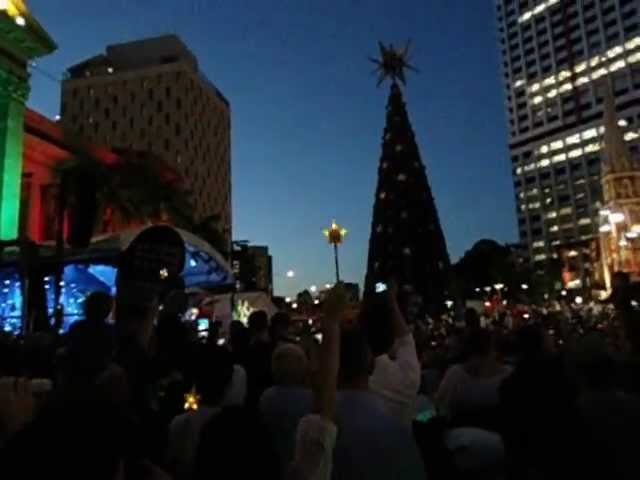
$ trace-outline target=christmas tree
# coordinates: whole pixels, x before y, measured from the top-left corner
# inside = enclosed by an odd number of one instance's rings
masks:
[[[415,69],[407,62],[408,45],[401,51],[380,44],[381,60],[374,60],[380,73],[378,85],[388,77],[392,81],[386,111],[386,118],[374,205],[365,286],[366,293],[374,292],[376,283],[395,279],[403,293],[405,310],[414,310],[413,314],[429,313],[435,315],[444,310],[449,288],[450,260],[435,204],[398,81],[405,83],[404,69]]]

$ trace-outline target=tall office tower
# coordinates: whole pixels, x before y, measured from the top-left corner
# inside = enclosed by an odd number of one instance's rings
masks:
[[[520,241],[528,246],[531,261],[540,265],[555,255],[560,245],[596,237],[602,197],[600,179],[603,136],[603,100],[608,87],[613,89],[615,106],[624,137],[632,153],[638,151],[640,132],[640,6],[637,0],[496,0],[496,7],[510,131],[509,144],[516,200]]]
[[[216,87],[211,84],[199,69],[197,59],[177,36],[169,35],[155,38],[108,46],[105,53],[95,56],[69,68],[67,78],[63,81],[61,115],[64,128],[91,141],[112,147],[152,153],[163,159],[180,173],[192,195],[195,218],[201,220],[210,215],[218,215],[225,239],[230,244],[231,224],[230,104]]]

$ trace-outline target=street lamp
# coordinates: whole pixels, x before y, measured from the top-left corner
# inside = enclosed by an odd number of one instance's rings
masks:
[[[292,270],[288,270],[286,273],[286,277],[289,278],[294,278],[295,276],[295,272]]]
[[[317,291],[317,287],[316,285],[312,285],[309,287],[309,291],[312,293],[316,293]]]
[[[338,246],[343,243],[344,238],[347,234],[347,230],[341,227],[333,220],[330,228],[323,231],[324,235],[328,240],[329,244],[333,245],[334,251],[335,264],[336,274],[336,282],[340,282],[339,268],[338,251]]]

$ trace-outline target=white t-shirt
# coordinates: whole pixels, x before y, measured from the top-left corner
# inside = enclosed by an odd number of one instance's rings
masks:
[[[477,378],[470,376],[461,364],[455,364],[448,369],[441,383],[435,396],[438,407],[443,410],[445,414],[454,415],[456,411],[465,410],[473,410],[481,408],[489,408],[497,406],[499,402],[499,396],[498,389],[503,379],[511,372],[510,367],[502,366],[494,376],[485,378]]]
[[[394,346],[395,355],[393,359],[387,354],[380,356],[375,359],[374,369],[369,381],[370,390],[381,396],[388,411],[405,425],[410,425],[415,413],[417,394],[420,386],[421,376],[421,370],[416,351],[413,335],[409,333],[403,337],[396,339]]]
[[[288,480],[330,480],[332,474],[333,452],[336,441],[337,431],[336,425],[319,415],[311,414],[302,418],[297,427],[294,459],[290,467]]]

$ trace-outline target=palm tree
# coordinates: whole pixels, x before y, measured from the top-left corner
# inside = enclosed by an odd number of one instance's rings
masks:
[[[174,172],[160,159],[145,153],[131,152],[121,152],[120,156],[122,160],[112,164],[106,164],[91,155],[84,155],[68,159],[57,168],[62,183],[66,184],[66,201],[72,206],[82,209],[87,200],[87,185],[93,192],[92,198],[96,200],[94,212],[86,212],[83,218],[78,219],[78,223],[87,222],[92,223],[93,230],[104,230],[102,222],[108,209],[124,224],[146,223],[156,221],[166,221],[178,227],[189,228],[194,223],[191,217],[191,206],[188,192],[181,187],[179,175]],[[73,210],[69,208],[69,213],[73,214]]]

